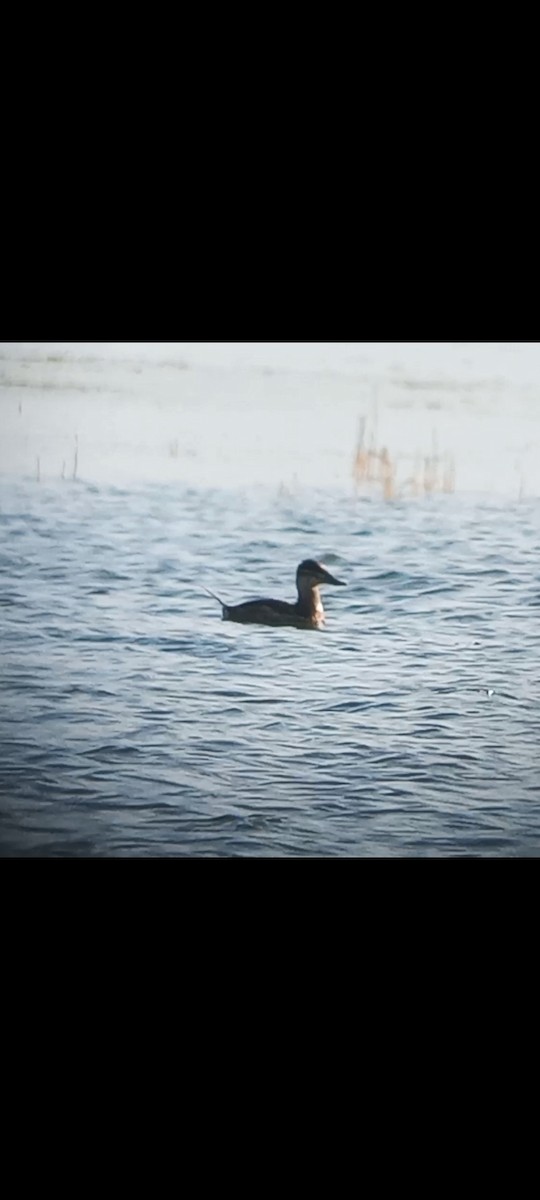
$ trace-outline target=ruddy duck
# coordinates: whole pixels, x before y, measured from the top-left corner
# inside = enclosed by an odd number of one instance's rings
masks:
[[[327,584],[338,586],[346,586],[344,582],[337,579],[321,564],[313,560],[305,560],[297,567],[296,580],[298,599],[293,603],[271,599],[255,600],[233,606],[227,604],[206,588],[204,590],[222,606],[222,619],[243,623],[258,623],[273,626],[292,626],[298,628],[321,628],[326,620],[319,590],[320,586]]]

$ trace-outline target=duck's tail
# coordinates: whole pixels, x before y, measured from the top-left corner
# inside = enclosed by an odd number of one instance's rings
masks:
[[[218,596],[203,585],[202,586],[204,591],[215,600],[219,603],[222,608],[222,615],[225,620],[227,613],[227,606],[223,600],[218,597]]]

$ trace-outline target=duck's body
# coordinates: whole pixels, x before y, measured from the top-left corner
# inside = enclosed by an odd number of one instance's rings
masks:
[[[294,603],[271,599],[259,599],[232,606],[225,603],[212,593],[208,593],[222,605],[222,619],[242,623],[255,623],[273,626],[291,626],[297,628],[320,629],[324,624],[325,616],[319,589],[322,584],[332,584],[338,586],[345,586],[344,582],[333,577],[323,565],[313,560],[306,560],[298,566],[296,578],[298,597]]]

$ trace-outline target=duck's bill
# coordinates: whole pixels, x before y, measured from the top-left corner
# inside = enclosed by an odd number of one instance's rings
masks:
[[[347,586],[346,582],[338,579],[329,572],[325,570],[325,575],[324,582],[337,586]]]

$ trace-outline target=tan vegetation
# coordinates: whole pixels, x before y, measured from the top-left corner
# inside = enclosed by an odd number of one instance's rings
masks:
[[[455,491],[455,464],[453,454],[439,454],[435,431],[433,431],[431,454],[426,455],[419,452],[414,455],[399,454],[392,456],[387,446],[378,447],[376,439],[376,428],[370,432],[369,441],[367,445],[367,419],[361,417],[353,466],[353,476],[356,489],[372,490],[371,485],[380,488],[382,496],[387,501],[406,495],[418,496],[443,492],[450,493]],[[398,468],[412,459],[413,469],[405,478],[398,480]]]

